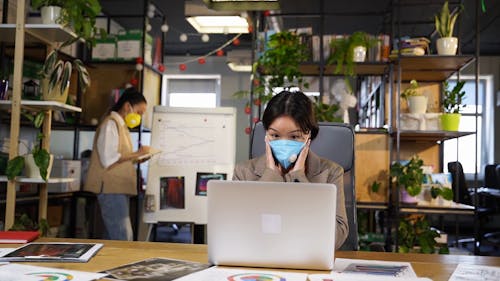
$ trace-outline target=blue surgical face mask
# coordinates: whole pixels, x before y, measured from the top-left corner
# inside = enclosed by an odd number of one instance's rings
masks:
[[[296,161],[301,151],[305,144],[304,142],[289,140],[283,139],[285,140],[274,140],[269,142],[273,154],[276,159],[284,169],[288,169],[290,165]]]

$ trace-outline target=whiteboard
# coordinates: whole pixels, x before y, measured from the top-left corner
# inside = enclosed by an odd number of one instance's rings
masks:
[[[211,179],[231,179],[235,163],[236,141],[236,109],[231,107],[205,108],[179,108],[160,106],[154,106],[151,135],[151,147],[159,149],[163,152],[153,156],[149,161],[145,203],[143,219],[145,223],[170,222],[192,222],[198,224],[206,224],[206,182]]]

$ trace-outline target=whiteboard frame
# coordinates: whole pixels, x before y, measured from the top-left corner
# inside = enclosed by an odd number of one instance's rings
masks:
[[[161,122],[160,116],[166,117],[181,114],[196,116],[207,116],[207,118],[224,118],[229,129],[224,137],[225,142],[229,144],[225,149],[230,157],[226,164],[172,165],[160,165],[161,161],[161,154],[153,157],[149,163],[146,189],[145,193],[147,197],[153,197],[154,212],[147,212],[144,208],[143,217],[143,221],[147,223],[170,222],[191,222],[197,224],[206,224],[207,220],[206,211],[206,205],[207,197],[203,196],[195,195],[197,173],[222,173],[226,174],[226,179],[231,180],[235,164],[236,152],[236,108],[230,107],[204,108],[186,108],[159,106],[155,106],[153,114],[153,122],[151,134],[151,147],[157,146],[160,138],[158,130],[159,122]],[[177,176],[184,176],[184,209],[160,209],[160,177],[175,177]]]

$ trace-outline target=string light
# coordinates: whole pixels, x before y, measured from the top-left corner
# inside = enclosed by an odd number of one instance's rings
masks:
[[[197,62],[200,64],[204,64],[200,62],[202,61],[205,62],[205,58],[217,53],[221,50],[223,55],[223,49],[233,43],[233,41],[239,38],[242,34],[241,33],[236,35],[232,38],[223,44],[219,47],[211,51],[204,55],[200,56],[180,62],[174,63],[167,63],[164,65],[169,66],[173,66],[178,65],[181,71],[185,71],[187,67],[186,65],[189,63],[198,61]]]

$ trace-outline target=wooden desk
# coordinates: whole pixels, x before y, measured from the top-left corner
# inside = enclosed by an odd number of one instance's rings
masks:
[[[157,257],[161,257],[193,261],[207,263],[207,246],[196,244],[183,244],[152,242],[132,242],[101,240],[59,239],[43,238],[36,241],[39,242],[61,241],[70,242],[94,242],[103,243],[104,247],[87,263],[30,263],[30,264],[42,266],[96,272],[112,268],[128,263],[134,262],[148,258]],[[414,269],[419,277],[428,277],[435,281],[448,280],[458,263],[464,263],[481,265],[500,266],[500,257],[470,256],[463,255],[411,254],[386,253],[374,252],[354,252],[340,251],[336,253],[336,257],[342,258],[359,259],[371,259],[393,261],[400,261],[411,262]],[[309,271],[291,270],[293,271],[309,273],[328,273],[319,271]],[[18,247],[19,245],[14,245],[2,245],[2,247]]]

